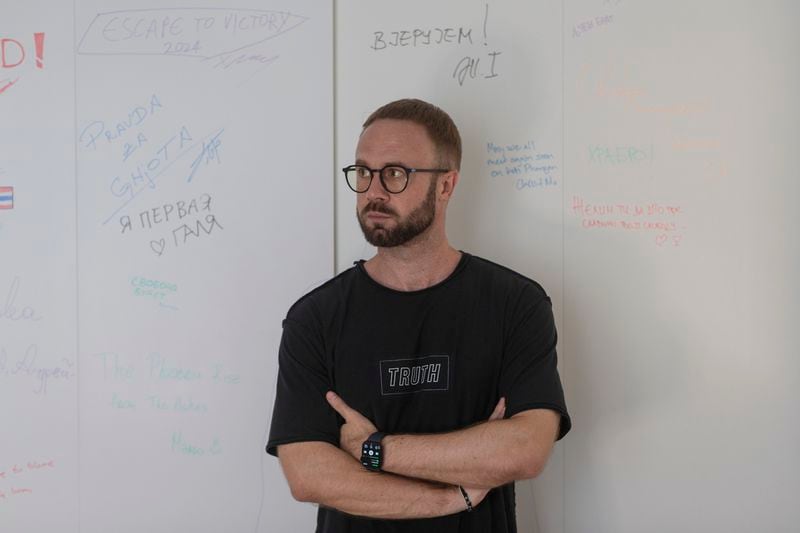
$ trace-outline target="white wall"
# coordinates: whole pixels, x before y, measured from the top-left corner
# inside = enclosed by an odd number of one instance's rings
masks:
[[[788,531],[796,529],[800,514],[790,502],[800,493],[800,425],[797,418],[800,340],[793,324],[800,308],[796,199],[800,191],[793,168],[793,141],[798,138],[800,69],[793,55],[800,42],[792,26],[798,7],[788,2],[640,2],[596,0],[557,2],[380,2],[339,2],[337,9],[337,169],[351,162],[361,121],[377,106],[399,97],[417,96],[438,104],[454,116],[464,139],[464,163],[448,221],[455,246],[506,264],[541,282],[553,297],[560,340],[561,372],[574,425],[539,480],[517,484],[520,530],[553,532]],[[355,223],[352,195],[340,177],[337,186],[337,269],[371,253]],[[511,156],[539,158],[556,168],[536,170],[510,161]],[[463,79],[458,64],[467,57],[478,63]],[[442,43],[425,44],[428,29]]]
[[[5,58],[0,68],[0,187],[14,187],[13,209],[0,209],[0,525],[2,531],[264,531],[313,529],[315,508],[293,502],[275,460],[263,452],[273,399],[280,321],[297,296],[370,253],[354,221],[353,198],[338,169],[351,162],[361,121],[377,106],[405,95],[429,99],[453,114],[465,140],[462,176],[451,208],[448,227],[455,246],[497,261],[540,281],[553,298],[560,337],[561,372],[574,425],[539,480],[518,484],[519,530],[560,533],[666,531],[794,531],[800,519],[793,503],[800,490],[799,337],[795,323],[800,310],[798,215],[793,150],[800,123],[797,6],[790,2],[633,2],[624,0],[379,2],[367,1],[213,4],[178,9],[168,5],[79,0],[72,3],[38,0],[18,5],[0,4]],[[142,280],[162,283],[158,292],[143,291]],[[139,37],[125,38],[140,18]]]

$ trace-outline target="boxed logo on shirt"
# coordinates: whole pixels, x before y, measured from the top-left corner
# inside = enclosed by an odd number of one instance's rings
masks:
[[[449,355],[433,355],[415,358],[386,360],[380,361],[382,395],[405,394],[426,391],[444,391],[449,390]]]

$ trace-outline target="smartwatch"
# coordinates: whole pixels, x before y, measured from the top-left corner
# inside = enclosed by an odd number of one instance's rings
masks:
[[[362,445],[361,462],[366,469],[377,472],[381,471],[381,467],[383,462],[383,453],[381,441],[386,434],[382,432],[375,432],[367,438]]]

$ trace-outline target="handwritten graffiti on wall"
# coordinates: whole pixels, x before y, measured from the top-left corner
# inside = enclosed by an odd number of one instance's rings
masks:
[[[15,498],[34,494],[36,482],[44,475],[56,469],[57,465],[53,459],[40,459],[23,461],[0,467],[0,505]]]
[[[535,141],[529,140],[516,143],[504,143],[486,142],[487,157],[485,161],[489,176],[494,179],[512,177],[515,191],[532,190],[557,187],[559,183],[557,176],[558,167],[555,163],[555,154],[538,150]]]
[[[184,56],[208,59],[236,52],[276,37],[294,29],[304,23],[309,18],[288,12],[245,9],[213,8],[160,8],[99,13],[85,31],[78,46],[78,54],[100,55],[129,54],[140,55],[163,55]]]
[[[44,54],[45,32],[35,32],[30,40],[22,38],[0,37],[0,95],[19,82],[21,76],[15,75],[17,69],[31,62],[35,65],[35,69],[44,69]],[[12,75],[5,76],[8,71]]]
[[[663,204],[656,202],[628,203],[616,202],[604,202],[596,203],[590,202],[579,196],[573,196],[571,207],[573,214],[580,217],[580,227],[585,230],[599,231],[597,230],[645,233],[651,234],[653,243],[660,247],[667,246],[676,247],[680,246],[685,228],[681,222],[684,211],[683,206]]]

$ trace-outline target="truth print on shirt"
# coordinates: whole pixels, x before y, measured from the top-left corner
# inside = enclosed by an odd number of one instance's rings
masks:
[[[381,386],[381,394],[385,396],[389,395],[406,394],[428,391],[449,391],[450,359],[449,355],[432,355],[423,357],[385,360],[380,360]]]

